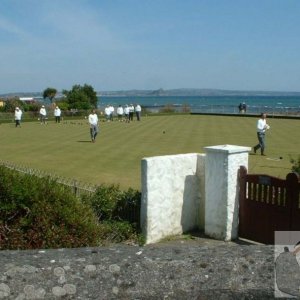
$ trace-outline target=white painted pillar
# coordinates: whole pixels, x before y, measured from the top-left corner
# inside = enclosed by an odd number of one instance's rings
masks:
[[[186,154],[152,157],[142,159],[141,164],[142,186],[141,219],[141,223],[142,231],[146,238],[146,244],[157,242],[166,237],[179,234],[203,226],[203,218],[204,213],[200,210],[203,206],[201,202],[204,196],[199,189],[204,185],[204,154],[190,153],[192,154]]]
[[[248,168],[248,154],[251,150],[251,147],[246,147],[231,145],[218,145],[220,146],[205,147],[206,154],[205,165],[205,234],[214,238],[227,241],[238,237],[238,206],[239,194],[238,171],[240,166],[242,165]]]

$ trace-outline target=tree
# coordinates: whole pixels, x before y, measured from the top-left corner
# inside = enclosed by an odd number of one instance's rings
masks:
[[[56,95],[57,91],[55,88],[51,88],[49,87],[45,89],[43,93],[43,98],[46,99],[46,98],[50,99],[50,100],[52,104],[53,99]]]
[[[92,105],[92,107],[96,108],[97,106],[97,104],[98,100],[97,95],[92,86],[85,84],[83,87],[83,89],[84,93],[88,96],[90,104]]]
[[[78,85],[74,85],[70,91],[64,90],[63,89],[63,94],[65,95],[70,108],[80,109],[84,109],[86,110],[92,108],[96,108],[97,106],[97,96],[92,86],[85,84],[84,86]]]

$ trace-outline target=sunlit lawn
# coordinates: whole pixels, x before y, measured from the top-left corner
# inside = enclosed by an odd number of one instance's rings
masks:
[[[94,145],[90,142],[89,129],[85,119],[63,122],[56,125],[52,120],[46,126],[36,122],[27,122],[22,124],[22,128],[15,128],[13,123],[0,125],[1,146],[0,151],[0,159],[20,165],[45,171],[49,173],[93,184],[110,183],[119,184],[121,188],[131,187],[140,189],[141,158],[162,155],[189,153],[203,153],[206,146],[228,144],[253,147],[257,143],[256,134],[256,118],[245,117],[186,115],[157,116],[143,117],[141,122],[135,121],[129,124],[117,122],[101,122],[101,130]],[[249,155],[249,172],[254,173],[263,173],[284,178],[291,168],[290,156],[297,157],[300,153],[300,120],[273,119],[269,117],[268,122],[271,126],[266,137],[266,151],[267,157],[256,155]]]

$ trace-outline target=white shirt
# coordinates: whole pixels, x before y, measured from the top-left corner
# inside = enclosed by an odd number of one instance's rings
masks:
[[[125,107],[124,110],[125,115],[128,115],[129,113],[129,107]]]
[[[135,108],[136,113],[137,112],[141,112],[141,106],[139,105],[138,104]]]
[[[19,108],[18,110],[15,110],[15,120],[21,120],[22,112]]]
[[[108,116],[111,114],[111,110],[110,107],[106,107],[105,110],[105,115],[109,115]]]
[[[61,114],[61,112],[60,108],[56,107],[54,111],[54,116],[59,117]]]
[[[122,107],[121,106],[117,108],[117,114],[119,115],[123,115],[124,111]]]
[[[96,113],[92,114],[94,113],[91,113],[88,118],[89,123],[90,125],[94,125],[94,126],[98,124],[98,117]]]
[[[42,107],[40,110],[40,114],[44,116],[46,116],[46,109]]]
[[[257,132],[264,133],[267,128],[268,130],[269,126],[268,124],[267,126],[266,119],[262,119],[262,118],[258,120],[257,125]]]

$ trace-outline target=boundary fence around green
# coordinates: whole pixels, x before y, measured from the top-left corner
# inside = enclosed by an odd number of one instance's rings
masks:
[[[30,175],[36,176],[41,178],[45,177],[49,177],[54,180],[58,183],[69,187],[73,193],[77,196],[79,196],[84,193],[90,194],[95,192],[97,188],[97,186],[95,185],[84,183],[74,179],[61,177],[53,174],[47,173],[43,171],[27,167],[28,166],[23,166],[14,164],[10,162],[0,160],[0,165],[16,171]]]

